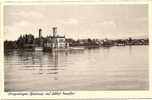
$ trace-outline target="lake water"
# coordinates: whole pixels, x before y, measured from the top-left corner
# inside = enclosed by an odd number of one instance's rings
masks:
[[[49,53],[43,52],[17,51],[5,52],[5,58],[4,62],[5,72],[5,91],[46,91],[54,89],[57,90],[115,90],[147,90],[149,87],[149,80],[148,73],[149,71],[148,46],[120,46],[118,47],[103,48],[95,49],[86,49],[83,51],[75,51],[67,52]]]

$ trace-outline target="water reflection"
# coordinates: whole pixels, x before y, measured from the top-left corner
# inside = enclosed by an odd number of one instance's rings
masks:
[[[26,90],[49,90],[50,88],[59,89],[85,90],[144,90],[148,89],[149,82],[148,77],[148,46],[122,46],[118,47],[103,48],[95,49],[86,49],[83,51],[53,52],[53,53],[46,52],[42,52],[20,51],[17,50],[5,52],[5,90],[15,91]]]
[[[53,79],[56,80],[58,80],[57,74],[66,69],[66,64],[62,63],[67,61],[64,60],[68,59],[65,57],[68,56],[70,54],[82,53],[84,51],[73,51],[61,52],[57,52],[57,51],[52,53],[48,52],[40,52],[26,51],[12,50],[14,51],[9,51],[5,52],[5,63],[9,63],[6,61],[10,61],[8,62],[12,64],[11,65],[15,64],[19,66],[19,70],[26,70],[24,71],[28,70],[32,72],[32,74],[37,75],[35,74],[39,75],[50,74],[54,75]],[[12,59],[16,60],[14,61],[16,62],[11,62]],[[64,59],[62,58],[63,56],[64,58]]]
[[[55,74],[55,75],[54,79],[57,80],[57,76],[56,73],[57,75],[59,71],[62,70],[58,63],[58,52],[45,54],[42,52],[35,52],[31,54],[32,65],[28,66],[30,65],[25,65],[24,68],[25,66],[24,70],[29,69],[30,67],[32,68],[33,66],[34,70],[37,70],[36,73],[33,74],[37,74],[41,75],[46,74]],[[51,64],[46,62],[44,64],[43,59],[44,58],[46,57],[42,57],[44,56],[42,55],[47,56],[46,58],[48,62],[52,62]],[[25,51],[24,55],[26,53]],[[31,59],[26,59],[29,60]]]

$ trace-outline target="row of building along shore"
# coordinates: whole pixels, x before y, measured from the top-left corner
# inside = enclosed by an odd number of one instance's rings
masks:
[[[148,38],[140,39],[134,39],[130,37],[127,38],[129,39],[114,39],[116,40],[108,39],[89,39],[91,38],[85,39],[81,39],[75,40],[71,38],[66,38],[66,36],[61,36],[57,34],[57,27],[53,27],[52,29],[53,31],[53,35],[51,36],[43,37],[42,34],[42,29],[39,29],[39,33],[38,31],[39,37],[35,38],[32,34],[28,34],[22,35],[15,41],[4,41],[4,49],[7,50],[13,49],[34,50],[52,51],[54,49],[68,49],[74,47],[92,48],[106,47],[117,46],[136,45],[147,45],[149,44],[149,40]]]

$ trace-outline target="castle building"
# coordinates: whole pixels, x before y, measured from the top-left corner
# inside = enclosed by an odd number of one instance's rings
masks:
[[[53,36],[48,36],[45,41],[44,45],[45,47],[49,47],[53,49],[54,48],[65,48],[69,47],[69,43],[66,42],[66,37],[65,36],[61,36],[57,35],[57,27],[53,27],[52,30],[53,28]]]

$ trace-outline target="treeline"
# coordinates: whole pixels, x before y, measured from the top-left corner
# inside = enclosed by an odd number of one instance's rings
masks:
[[[97,39],[93,39],[87,38],[89,39],[80,39],[76,40],[72,39],[66,39],[66,40],[69,44],[71,46],[79,46],[92,47],[99,47],[100,45],[98,40]]]
[[[35,39],[33,35],[31,34],[24,34],[26,35],[21,35],[17,40],[13,41],[6,41],[8,40],[4,41],[4,49],[19,49],[20,47],[20,49],[23,48],[24,48],[25,44],[34,44]]]
[[[106,46],[118,46],[133,45],[147,45],[149,44],[149,40],[148,38],[146,39],[132,39],[131,37],[127,39],[119,39],[115,40],[105,39],[89,39],[91,38],[85,39],[81,39],[75,40],[71,38],[66,39],[66,42],[70,43],[69,44],[69,46],[84,46],[88,48],[92,48]],[[35,38],[32,34],[24,34],[26,35],[21,35],[17,40],[13,41],[4,41],[4,48],[7,49],[19,49],[30,48],[34,48],[36,46],[40,45],[40,40],[39,38]],[[42,45],[46,40],[47,42],[47,37],[41,37],[41,39]]]
[[[110,46],[118,46],[133,45],[148,45],[149,43],[149,39],[148,38],[146,39],[133,39],[130,37],[127,39],[118,39],[114,40],[106,39],[100,40],[102,39],[80,39],[78,40],[68,39],[70,46],[84,46],[90,48],[95,47]]]

